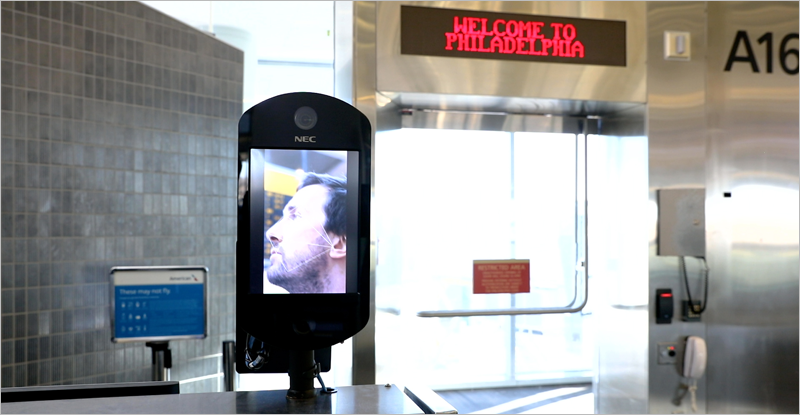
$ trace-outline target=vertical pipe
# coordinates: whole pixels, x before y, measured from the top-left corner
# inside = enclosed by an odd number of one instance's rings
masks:
[[[167,374],[166,361],[166,350],[162,349],[155,349],[155,347],[152,351],[152,377],[153,381],[164,381],[168,380]]]
[[[516,259],[516,233],[515,184],[515,137],[514,132],[510,132],[510,193],[511,205],[514,210],[511,216],[512,239],[510,244],[511,258]],[[508,363],[509,367],[508,371],[509,375],[509,380],[515,380],[516,352],[516,315],[510,315],[510,346]],[[510,294],[510,308],[515,308],[516,304],[516,294]]]
[[[314,350],[291,350],[289,357],[289,367],[290,387],[287,394],[287,398],[294,399],[310,399],[316,397],[316,392],[314,386],[314,380],[316,377],[315,369]]]
[[[146,347],[150,347],[152,351],[152,381],[169,381],[169,375],[168,371],[171,366],[171,358],[168,341],[158,341],[156,342],[145,342]]]
[[[227,340],[229,341],[223,341],[222,359],[223,363],[223,372],[225,391],[229,392],[231,391],[235,391],[235,378],[236,374],[235,369],[235,341]]]

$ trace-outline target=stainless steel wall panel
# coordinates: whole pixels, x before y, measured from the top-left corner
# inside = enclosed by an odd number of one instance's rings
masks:
[[[370,197],[374,201],[374,165],[375,161],[374,144],[375,131],[379,128],[376,82],[375,47],[376,19],[375,2],[338,2],[334,3],[335,37],[335,55],[334,64],[336,85],[336,96],[350,103],[367,116],[373,129],[371,150],[372,170]],[[362,331],[352,338],[352,385],[367,385],[375,383],[375,275],[376,260],[375,205],[372,202],[370,245],[370,292],[365,300],[370,302],[370,319]]]
[[[402,128],[450,129],[469,130],[525,132],[582,134],[585,118],[569,117],[558,117],[531,115],[524,115],[497,113],[483,113],[440,110],[404,110],[402,117]]]
[[[643,2],[544,2],[377,2],[378,33],[377,42],[378,90],[387,92],[448,94],[578,100],[588,100],[618,102],[644,102],[646,98],[645,83],[645,6]],[[599,19],[625,20],[627,24],[627,67],[501,61],[404,55],[400,55],[400,8],[402,4],[431,7]]]
[[[448,94],[403,93],[381,92],[380,96],[402,108],[489,112],[505,112],[515,114],[529,114],[567,116],[618,116],[622,112],[627,112],[644,105],[639,103],[553,99],[488,96],[479,96]],[[637,117],[644,119],[643,114]]]
[[[718,413],[763,412],[798,413],[798,240],[800,236],[798,226],[798,159],[800,148],[798,144],[798,76],[785,73],[780,66],[780,44],[785,35],[798,32],[798,2],[708,2],[708,116],[709,128],[707,182],[707,245],[713,288],[710,292],[707,322],[707,339],[709,347],[708,390],[708,411]],[[737,31],[747,32],[760,72],[754,74],[749,63],[737,62],[726,72],[724,68]],[[758,39],[767,32],[773,33],[773,73],[767,73],[766,48]],[[797,66],[797,57],[789,59],[789,66]],[[787,47],[798,48],[796,38]],[[740,46],[738,55],[744,56],[744,47]]]
[[[655,325],[651,300],[649,340],[649,413],[666,413],[677,409],[672,403],[680,377],[674,367],[656,364],[656,343],[679,340],[689,335],[703,336],[708,342],[708,365],[706,374],[698,383],[699,412],[724,413],[798,412],[798,215],[798,76],[785,73],[780,66],[780,44],[785,35],[798,32],[798,4],[786,2],[648,2],[648,122],[651,200],[657,188],[706,187],[706,255],[710,270],[708,306],[701,323],[681,323],[679,311],[671,325]],[[678,305],[685,296],[675,257],[658,257],[652,244],[650,256],[650,296],[659,288],[672,288]],[[663,30],[689,31],[692,36],[692,62],[663,61]],[[746,31],[761,73],[754,73],[748,62],[735,62],[730,72],[724,69],[738,31]],[[701,293],[699,260],[689,261],[690,286]],[[773,73],[767,73],[765,38],[760,36],[773,32]],[[745,45],[740,45],[737,56],[745,56]],[[796,58],[789,58],[789,67],[796,65]],[[797,48],[796,37],[787,47]]]
[[[649,170],[650,204],[657,210],[657,190],[667,188],[701,188],[705,186],[706,140],[706,71],[706,4],[702,2],[647,2],[648,44],[647,57]],[[705,337],[705,322],[681,322],[679,300],[685,298],[685,290],[679,275],[678,258],[673,256],[656,256],[657,216],[653,214],[650,235],[649,267],[650,271],[648,349],[649,413],[670,413],[679,409],[672,402],[681,384],[678,368],[674,365],[658,365],[657,360],[657,344],[663,342],[681,342],[682,338],[691,335]],[[666,30],[690,32],[692,59],[688,61],[664,60],[664,34]],[[659,288],[670,288],[675,295],[676,311],[672,324],[655,325],[655,291]],[[702,413],[705,409],[707,375],[698,381],[697,404]],[[691,288],[699,286],[696,262],[687,260]],[[691,411],[688,395],[684,400],[682,409],[687,412]],[[607,412],[616,412],[613,407]]]

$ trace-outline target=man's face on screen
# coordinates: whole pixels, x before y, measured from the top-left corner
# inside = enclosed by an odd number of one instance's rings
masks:
[[[331,247],[331,241],[324,228],[326,217],[324,207],[328,197],[328,189],[320,185],[311,185],[300,189],[284,208],[282,218],[266,231],[266,236],[271,246],[270,264],[266,271],[269,282],[282,287],[291,293],[323,292]]]

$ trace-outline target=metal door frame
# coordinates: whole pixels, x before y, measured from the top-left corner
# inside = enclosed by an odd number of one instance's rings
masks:
[[[400,93],[378,90],[377,39],[377,3],[373,2],[352,2],[334,1],[334,95],[353,105],[366,115],[376,131],[394,130],[410,124],[425,125],[441,118],[441,113],[448,112],[447,118],[460,121],[459,129],[471,129],[548,132],[572,132],[585,135],[598,134],[601,128],[607,133],[615,132],[644,134],[644,104],[633,93],[627,102],[593,101],[569,99],[535,98],[442,94],[429,94],[417,92]],[[352,339],[352,384],[374,384],[376,379],[375,342],[375,297],[377,242],[374,222],[371,227],[370,244],[370,290],[369,297],[371,317],[366,327]],[[642,59],[636,57],[641,51],[636,40],[633,48],[634,73],[638,74],[644,64]],[[504,112],[512,108],[521,108],[524,113]],[[537,310],[536,315],[563,311]],[[374,167],[370,195],[374,197]],[[638,28],[638,21],[634,19],[629,22]],[[372,158],[374,163],[374,139],[373,135]],[[409,118],[404,115],[410,112],[415,115]],[[641,76],[633,76],[636,81]]]

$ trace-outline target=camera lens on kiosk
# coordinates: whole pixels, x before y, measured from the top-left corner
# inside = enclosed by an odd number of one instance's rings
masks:
[[[312,128],[316,125],[317,121],[317,115],[315,111],[309,107],[305,106],[298,109],[295,113],[294,118],[296,125],[300,128],[304,130],[308,130]]]

